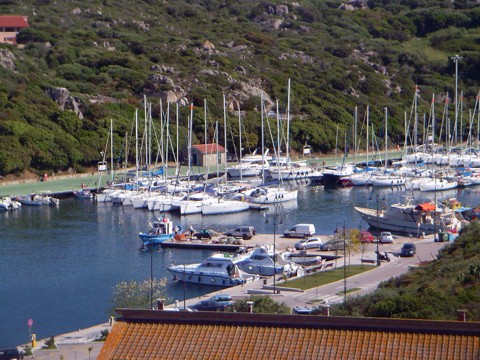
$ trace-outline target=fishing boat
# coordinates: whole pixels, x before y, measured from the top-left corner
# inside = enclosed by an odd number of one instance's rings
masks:
[[[376,209],[359,207],[355,207],[355,210],[360,213],[361,217],[365,221],[373,228],[395,232],[420,235],[421,233],[430,234],[440,231],[459,231],[462,225],[461,219],[457,218],[454,211],[445,205],[433,202],[415,203],[412,198],[408,197],[404,203],[391,204],[387,209]]]
[[[249,274],[241,270],[238,265],[238,262],[245,259],[246,255],[235,255],[224,253],[215,253],[201,263],[184,265],[172,265],[167,267],[167,270],[174,276],[174,280],[191,283],[226,287],[230,287],[244,284],[253,280],[258,279],[258,275]]]
[[[151,225],[149,231],[146,233],[139,233],[139,236],[142,241],[144,246],[160,244],[165,241],[173,239],[177,234],[182,234],[183,228],[179,225],[175,225],[168,217],[164,217],[156,220]]]

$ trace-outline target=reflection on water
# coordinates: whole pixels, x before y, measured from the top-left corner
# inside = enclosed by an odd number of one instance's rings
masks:
[[[114,285],[122,281],[150,279],[150,263],[153,262],[153,273],[156,278],[166,277],[169,281],[167,289],[168,298],[182,300],[184,296],[195,297],[213,290],[204,286],[179,284],[172,282],[171,276],[165,269],[165,265],[199,262],[210,254],[206,251],[169,249],[142,251],[138,233],[147,229],[149,223],[162,214],[104,203],[96,204],[86,200],[63,199],[58,208],[24,206],[20,211],[0,213],[0,271],[2,278],[0,285],[0,307],[8,310],[0,312],[0,347],[16,345],[28,342],[29,336],[26,321],[31,317],[34,321],[33,331],[40,339],[106,321],[112,305],[110,299]],[[273,233],[273,223],[265,220],[276,212],[282,221],[277,222],[276,229],[278,234],[298,223],[314,223],[318,234],[331,234],[339,223],[346,223],[347,227],[367,227],[355,211],[353,206],[366,206],[375,208],[378,193],[383,205],[401,201],[406,194],[396,189],[350,188],[325,190],[321,187],[300,187],[297,200],[272,206],[266,211],[252,210],[234,214],[213,216],[166,214],[186,229],[191,224],[196,230],[204,227],[223,232],[238,225],[253,225],[259,233]],[[471,188],[463,191],[453,190],[437,193],[438,199],[455,197],[472,205],[478,205],[478,190]],[[433,198],[434,194],[414,192],[415,199]]]

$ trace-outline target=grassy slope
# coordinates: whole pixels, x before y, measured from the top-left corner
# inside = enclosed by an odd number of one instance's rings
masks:
[[[223,117],[222,95],[238,99],[244,114],[244,140],[248,140],[252,149],[259,144],[259,95],[252,88],[262,89],[274,101],[278,98],[282,113],[286,110],[288,77],[292,79],[291,110],[294,119],[301,116],[303,120],[291,123],[291,146],[298,151],[307,140],[316,151],[327,152],[334,150],[337,124],[341,133],[351,133],[354,106],[359,108],[359,119],[363,118],[366,106],[370,104],[370,121],[380,133],[383,122],[383,107],[389,107],[389,134],[393,141],[402,141],[404,111],[409,111],[415,83],[421,87],[420,111],[428,112],[431,93],[453,92],[452,67],[449,57],[459,51],[466,58],[461,67],[460,84],[468,100],[477,93],[478,29],[467,24],[474,23],[475,12],[467,8],[454,10],[434,1],[426,2],[416,9],[410,9],[402,2],[394,2],[385,8],[370,2],[371,10],[339,11],[340,2],[301,1],[296,5],[288,2],[288,13],[274,5],[286,3],[277,1],[259,3],[248,1],[184,1],[170,2],[148,1],[21,1],[0,1],[1,13],[28,15],[31,28],[23,34],[24,50],[4,46],[16,56],[16,72],[0,68],[0,105],[3,110],[0,119],[0,144],[6,153],[0,155],[0,175],[31,167],[37,169],[63,169],[94,164],[106,141],[110,119],[114,119],[115,158],[119,157],[125,133],[131,132],[134,108],[143,109],[142,99],[145,93],[153,103],[152,111],[157,123],[160,116],[158,102],[160,92],[180,88],[186,101],[195,103],[194,122],[195,142],[203,142],[203,101],[208,101],[209,133],[213,138],[214,121]],[[82,121],[70,112],[61,110],[45,93],[51,87],[65,87],[75,96],[85,117]],[[185,127],[188,108],[183,106],[180,110],[181,146],[186,144]],[[458,25],[469,29],[458,30],[441,23],[442,16],[459,17]],[[422,27],[435,29],[435,47],[427,34],[415,37]],[[238,141],[235,113],[229,121],[232,136]],[[97,95],[113,97],[105,102],[93,103],[90,98]],[[154,76],[167,76],[172,82],[154,82]],[[207,39],[215,48],[207,51],[202,46]],[[174,71],[154,70],[153,65],[162,65]],[[273,25],[276,21],[280,24],[277,30]]]

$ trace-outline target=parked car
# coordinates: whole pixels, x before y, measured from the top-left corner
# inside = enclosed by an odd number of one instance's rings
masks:
[[[370,232],[366,231],[362,231],[360,241],[363,243],[372,243],[374,241],[374,237]]]
[[[198,232],[193,234],[193,237],[198,239],[202,239],[206,238],[208,239],[212,239],[213,235],[211,231],[207,229],[203,229]]]
[[[309,238],[303,239],[295,243],[294,247],[298,250],[304,250],[313,248],[317,248],[322,244],[322,240],[320,238],[316,237],[313,237]]]
[[[231,295],[227,294],[216,294],[209,298],[209,300],[211,300],[227,305],[225,306],[229,306],[233,305],[233,301]]]
[[[324,243],[320,245],[319,246],[319,250],[324,251],[334,251],[343,250],[345,245],[349,246],[348,245],[348,241],[344,241],[346,240],[339,238],[335,237],[330,239]]]
[[[379,237],[379,242],[382,243],[393,243],[393,237],[391,233],[389,232],[381,232],[380,236]]]
[[[230,305],[223,302],[212,300],[208,299],[210,300],[203,300],[193,305],[189,306],[191,309],[199,311],[224,311]]]
[[[289,229],[284,232],[284,237],[288,238],[293,237],[298,237],[302,238],[311,236],[315,234],[315,226],[312,224],[296,224],[296,225]]]
[[[416,253],[416,248],[415,244],[411,243],[404,243],[400,251],[400,256],[405,257],[413,257]]]
[[[23,351],[19,351],[18,348],[1,348],[0,351],[0,360],[4,360],[19,359],[24,359],[24,353]]]
[[[251,239],[256,233],[255,227],[251,226],[240,226],[242,227],[238,227],[235,229],[226,231],[223,235],[234,237],[241,238],[245,240]]]

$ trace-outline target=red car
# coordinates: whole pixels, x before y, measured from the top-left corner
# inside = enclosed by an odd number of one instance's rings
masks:
[[[362,231],[361,233],[361,237],[360,241],[363,243],[373,243],[374,239],[373,235],[370,232],[366,231]]]

